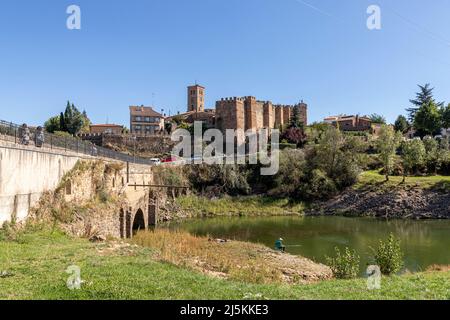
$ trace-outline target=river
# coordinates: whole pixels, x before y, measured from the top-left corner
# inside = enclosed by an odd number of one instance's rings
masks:
[[[215,238],[230,239],[260,243],[273,247],[276,239],[282,237],[285,241],[287,253],[304,256],[318,262],[325,263],[325,256],[334,254],[334,247],[344,248],[348,247],[357,251],[361,258],[361,273],[365,270],[366,265],[370,263],[372,254],[371,247],[375,249],[380,239],[386,239],[391,232],[401,239],[401,245],[405,256],[404,260],[406,269],[413,272],[421,271],[434,264],[450,265],[450,220],[429,220],[425,221],[405,220],[384,220],[369,218],[358,218],[336,217],[285,217],[229,218],[196,219],[167,225],[170,229],[181,229],[200,236],[208,235]]]

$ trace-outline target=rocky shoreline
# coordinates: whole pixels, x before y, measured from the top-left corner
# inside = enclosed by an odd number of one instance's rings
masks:
[[[419,187],[411,187],[409,188],[402,188],[378,190],[356,190],[350,189],[331,200],[314,205],[311,209],[306,212],[307,215],[339,215],[362,216],[369,216],[385,218],[418,219],[450,219],[450,194],[446,192],[440,191],[423,189]]]

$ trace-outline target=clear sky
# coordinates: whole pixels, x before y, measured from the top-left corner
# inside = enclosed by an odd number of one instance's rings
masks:
[[[93,122],[128,124],[128,105],[155,105],[157,110],[173,114],[186,109],[186,86],[196,81],[207,88],[206,107],[214,107],[216,101],[222,97],[252,95],[275,103],[292,104],[304,99],[309,105],[309,120],[316,121],[333,114],[383,114],[391,122],[409,106],[408,100],[414,96],[416,85],[429,82],[434,86],[437,99],[450,102],[450,0],[184,0],[2,0],[0,4],[0,119],[38,124],[63,110],[68,99],[87,111]],[[82,30],[67,30],[66,25],[66,8],[72,4],[80,5],[82,14]],[[367,8],[371,3],[381,6],[382,30],[371,31],[366,28]]]

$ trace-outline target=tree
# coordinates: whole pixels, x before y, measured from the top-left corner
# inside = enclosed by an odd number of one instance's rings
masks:
[[[442,123],[443,128],[447,129],[450,128],[450,104],[449,104],[445,107],[444,107],[441,109]]]
[[[401,139],[401,135],[399,132],[395,132],[391,126],[383,125],[381,128],[379,136],[377,142],[377,149],[380,155],[380,160],[382,161],[385,173],[386,181],[389,181],[389,175],[392,169],[396,150],[399,145]]]
[[[426,153],[425,160],[427,167],[429,173],[432,172],[436,174],[441,165],[441,161],[439,149],[439,142],[431,136],[428,136],[423,139],[423,144],[425,148]]]
[[[298,127],[292,127],[288,129],[283,133],[282,137],[283,141],[284,139],[288,141],[289,143],[296,144],[298,148],[299,147],[303,146],[306,140],[306,136],[303,129],[302,129]]]
[[[424,163],[426,156],[426,151],[423,142],[419,139],[414,139],[412,140],[404,141],[402,144],[402,153],[403,177],[403,183],[406,181],[406,177],[411,170],[416,167]]]
[[[381,115],[375,113],[371,115],[370,114],[369,119],[373,122],[371,123],[378,124],[386,124],[386,118]]]
[[[436,103],[435,100],[433,96],[433,92],[434,88],[430,88],[430,84],[425,84],[424,86],[420,85],[418,85],[420,91],[416,93],[416,97],[415,99],[411,99],[410,102],[413,106],[409,108],[406,109],[409,114],[409,120],[414,123],[415,116],[418,111],[423,105],[428,104],[432,102]],[[437,103],[438,107],[443,107],[443,103],[441,102],[442,103]]]
[[[438,106],[435,102],[431,101],[421,106],[415,115],[414,122],[414,127],[419,131],[425,135],[433,135],[439,133],[441,128],[441,114],[439,111]]]
[[[58,132],[59,131],[65,132],[67,131],[67,127],[65,121],[65,117],[63,112],[61,112],[59,117],[60,123]]]
[[[90,131],[90,127],[92,123],[87,115],[86,111],[84,110],[82,113],[83,125],[81,129],[80,128],[80,133],[89,133]]]
[[[292,117],[290,121],[290,128],[298,128],[302,127],[302,124],[300,114],[300,108],[297,106],[296,105],[293,109],[293,112]]]
[[[61,112],[59,116],[53,117],[46,121],[44,125],[47,131],[52,133],[56,132],[63,133],[67,133],[71,135],[75,135],[81,132],[89,132],[90,128],[91,122],[88,117],[86,111],[80,112],[75,106],[68,101],[64,112]]]
[[[44,125],[45,130],[50,133],[53,133],[57,131],[60,131],[60,116],[54,116],[47,120]]]
[[[395,131],[401,132],[403,134],[407,132],[410,126],[405,116],[401,115],[400,115],[395,122],[394,127]]]
[[[333,177],[336,170],[335,170],[338,164],[338,160],[342,152],[341,149],[345,142],[344,137],[341,131],[334,127],[328,127],[321,138],[316,148],[317,156],[316,155],[317,164],[318,168],[326,172],[329,177]]]
[[[70,104],[68,100],[67,105],[64,114],[64,119],[66,130],[63,130],[73,135],[74,135],[78,134],[83,127],[85,119],[84,118],[82,113],[76,108],[74,104]]]

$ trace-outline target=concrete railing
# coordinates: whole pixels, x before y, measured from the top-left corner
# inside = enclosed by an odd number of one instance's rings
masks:
[[[80,154],[97,157],[107,158],[120,161],[138,164],[151,165],[151,163],[149,159],[139,157],[126,154],[101,147],[95,145],[90,142],[86,141],[70,136],[60,136],[46,132],[38,133],[36,128],[28,128],[29,132],[29,141],[23,141],[23,127],[11,122],[0,120],[0,139],[20,145],[25,146],[45,147],[49,149],[54,149],[73,152]]]

